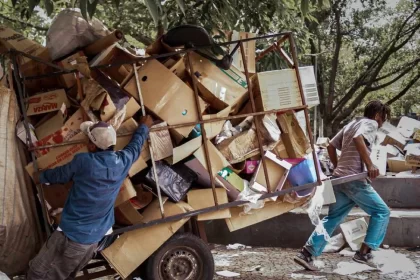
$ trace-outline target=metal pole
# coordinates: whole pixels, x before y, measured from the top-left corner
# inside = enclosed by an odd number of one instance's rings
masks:
[[[160,188],[157,173],[156,168],[153,151],[152,143],[150,137],[148,137],[149,150],[152,163],[152,166],[154,177],[156,184],[157,191],[160,209],[162,218],[164,218],[164,211]],[[138,74],[135,63],[133,63],[133,71],[134,71],[137,90],[139,96],[140,104],[143,116],[146,116],[146,113],[143,98],[139,81],[138,76]]]
[[[20,76],[20,72],[19,67],[17,61],[17,56],[16,52],[12,49],[11,53],[13,68],[14,77],[16,81],[19,99],[20,104],[24,118],[24,122],[23,122],[25,129],[27,146],[29,147],[31,142],[30,139],[30,131],[28,119],[26,112],[22,90],[22,86],[26,86],[22,82]],[[43,188],[43,184],[35,184],[40,199],[43,217],[44,221],[44,226],[48,238],[51,234],[51,229],[49,225],[49,218],[44,196]],[[36,158],[34,152],[31,152],[31,155],[33,164],[34,172],[38,172],[39,170]]]
[[[267,187],[267,192],[271,194],[271,185],[269,180],[268,173],[267,165],[265,159],[264,151],[262,142],[261,129],[259,125],[260,125],[257,119],[257,115],[253,119],[256,129],[256,133],[262,162],[264,173],[265,179]],[[248,92],[251,103],[252,112],[255,113],[256,109],[253,91],[252,89],[252,85],[249,77],[249,73],[247,64],[247,60],[245,54],[245,49],[243,45],[243,42],[240,42],[240,47],[242,59],[244,65],[245,73],[246,78],[248,87]]]
[[[293,36],[291,33],[290,38],[290,49],[292,56],[292,57],[294,64],[294,68],[296,75],[300,93],[303,105],[307,105],[306,100],[304,93],[300,76],[298,60],[297,56],[296,47]],[[314,141],[311,129],[309,117],[309,111],[306,107],[304,110],[305,114],[305,118],[307,130],[312,150],[312,155],[313,157],[318,184],[321,185],[320,173],[317,162],[316,163],[317,159],[316,153],[314,147]]]
[[[219,205],[217,197],[216,192],[213,174],[208,148],[207,137],[204,125],[202,122],[203,120],[200,105],[196,79],[194,77],[194,72],[192,63],[190,57],[190,52],[187,52],[187,60],[191,75],[192,79],[194,94],[197,111],[198,116],[200,123],[201,121],[200,126],[203,140],[203,144],[206,162],[206,166],[209,173],[210,181],[212,189],[214,201],[216,207],[217,209]]]

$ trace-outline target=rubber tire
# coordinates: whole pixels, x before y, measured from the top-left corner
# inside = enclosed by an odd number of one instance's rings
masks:
[[[165,253],[175,247],[179,246],[183,246],[188,247],[194,250],[197,254],[203,264],[198,276],[195,280],[212,280],[214,276],[214,271],[215,269],[213,256],[210,249],[204,241],[194,235],[190,233],[180,233],[173,236],[156,251],[150,257],[147,262],[146,267],[146,280],[162,280],[159,275],[160,263],[161,258],[165,255]]]

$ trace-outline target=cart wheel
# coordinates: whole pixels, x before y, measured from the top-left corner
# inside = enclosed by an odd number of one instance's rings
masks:
[[[214,262],[212,254],[206,243],[199,238],[189,233],[184,233],[180,234],[176,234],[158,249],[148,260],[146,269],[147,279],[152,280],[212,280],[214,275]]]

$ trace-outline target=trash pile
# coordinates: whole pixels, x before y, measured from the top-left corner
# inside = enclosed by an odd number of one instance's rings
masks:
[[[123,149],[130,141],[130,134],[136,130],[141,112],[141,101],[155,122],[153,128],[169,128],[149,133],[159,182],[154,179],[148,144],[144,146],[140,157],[132,166],[115,203],[116,224],[121,225],[144,223],[160,218],[159,204],[156,195],[158,185],[163,193],[165,215],[169,216],[215,206],[203,143],[207,144],[211,166],[210,172],[215,181],[218,204],[240,199],[250,201],[246,208],[238,207],[198,215],[197,220],[225,219],[229,229],[233,231],[282,214],[304,203],[313,193],[312,189],[292,193],[285,196],[258,201],[261,196],[268,192],[262,160],[264,156],[272,192],[316,182],[315,164],[320,165],[312,156],[312,150],[306,129],[305,117],[295,71],[290,69],[259,73],[255,73],[255,63],[248,64],[257,112],[276,109],[301,108],[278,115],[274,113],[227,120],[223,118],[252,113],[252,105],[249,99],[250,86],[244,73],[244,65],[239,54],[235,56],[229,70],[217,66],[213,61],[193,51],[188,55],[179,53],[164,58],[141,60],[134,50],[124,47],[120,43],[124,36],[119,30],[111,32],[99,20],[85,21],[78,9],[65,9],[55,17],[47,34],[46,48],[5,27],[0,28],[0,49],[6,51],[14,49],[50,63],[45,64],[21,55],[18,61],[20,72],[25,76],[42,75],[37,79],[25,80],[26,113],[30,122],[29,143],[23,121],[17,124],[17,136],[30,147],[47,147],[35,150],[37,165],[41,170],[55,167],[68,163],[78,153],[87,152],[87,138],[80,130],[80,124],[86,120],[108,122],[116,129],[118,136],[115,150]],[[130,262],[139,264],[176,231],[187,219],[170,224],[165,224],[124,234],[117,241],[121,246],[112,246],[105,250],[124,250],[135,253],[139,259]],[[60,213],[72,183],[56,186],[44,186],[45,199],[56,224],[60,219]],[[319,103],[313,67],[300,67],[305,96],[311,106]],[[172,52],[177,49],[166,44],[163,36],[146,49],[146,56]],[[255,62],[255,40],[244,43],[247,59]],[[260,155],[256,126],[259,125],[264,154]],[[127,238],[138,235],[142,244],[133,245]],[[131,269],[114,264],[117,270],[124,276]],[[199,125],[199,113],[205,121],[216,118],[220,120]],[[74,71],[66,74],[48,75],[61,69]],[[31,177],[34,171],[34,162],[25,167]],[[233,32],[232,37],[243,38],[245,32]],[[193,84],[197,85],[199,96],[194,95]],[[185,123],[192,124],[185,127],[173,126]],[[104,67],[116,63],[120,64],[110,67]],[[60,146],[69,141],[74,143]],[[110,252],[107,259],[113,258]]]

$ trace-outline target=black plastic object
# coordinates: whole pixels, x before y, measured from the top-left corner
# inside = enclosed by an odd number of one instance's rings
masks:
[[[199,26],[193,25],[182,25],[171,29],[164,35],[162,39],[164,43],[172,47],[178,47],[183,46],[186,48],[210,46],[211,53],[215,56],[206,54],[206,53],[200,50],[196,50],[197,53],[206,58],[212,61],[219,67],[227,71],[231,66],[233,58],[232,57],[233,53],[231,54],[224,54],[221,59],[216,58],[217,53],[220,53],[221,47],[216,46],[212,38],[204,28]]]
[[[177,202],[184,198],[186,194],[191,186],[193,182],[197,180],[197,175],[191,170],[183,164],[181,163],[170,166],[161,160],[156,163],[156,169],[160,188],[172,201]],[[156,188],[156,183],[154,179],[153,169],[150,169],[145,178],[150,185]]]

